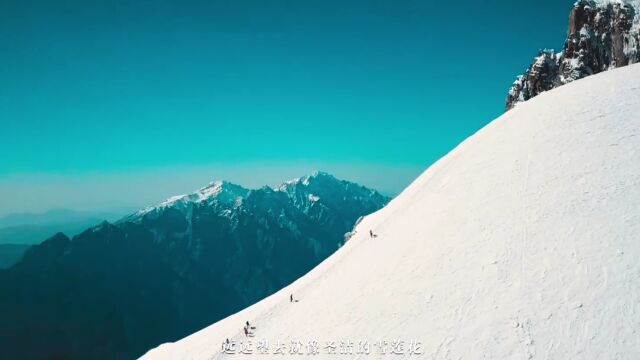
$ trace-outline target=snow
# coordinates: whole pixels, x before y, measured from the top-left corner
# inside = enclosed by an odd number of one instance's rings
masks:
[[[310,186],[313,179],[322,178],[330,178],[337,181],[337,179],[332,175],[326,172],[316,170],[310,175],[305,176],[293,179],[285,182],[278,186],[272,189],[275,191],[288,192],[295,188],[295,186],[300,185],[306,187]],[[308,198],[312,201],[316,201],[320,199],[319,198],[315,200]]]
[[[583,26],[580,30],[580,34],[582,38],[586,38],[590,36],[590,32],[587,26]]]
[[[282,357],[273,353],[278,341],[288,345],[316,341],[321,345],[319,358],[377,359],[389,357],[376,353],[375,341],[404,341],[404,355],[396,358],[453,359],[635,359],[640,353],[640,238],[640,99],[640,66],[632,65],[582,79],[544,93],[504,114],[468,139],[428,169],[385,208],[363,219],[357,226],[355,235],[328,259],[288,287],[242,311],[174,343],[164,344],[144,354],[143,359],[200,359],[251,358],[251,355],[224,355],[220,345],[228,338],[235,343],[252,339],[254,353],[259,340],[269,340],[271,356],[263,355],[259,358]],[[325,343],[370,341],[371,355],[328,356]],[[256,327],[254,337],[245,338],[242,328],[246,320]],[[411,343],[419,342],[421,355],[407,355]],[[288,302],[290,293],[300,302]],[[368,237],[371,228],[378,237]]]
[[[595,2],[597,6],[607,6],[605,5],[613,4],[630,5],[637,9],[640,8],[640,0],[596,0]]]
[[[640,9],[640,0],[595,0],[595,5],[598,7],[605,7],[609,5],[628,5],[632,7],[637,10]],[[640,17],[635,16],[633,20],[634,27],[637,32],[638,27],[640,24]]]
[[[217,180],[210,183],[206,186],[192,193],[173,196],[156,205],[149,206],[129,216],[120,221],[139,221],[145,216],[149,214],[157,214],[157,212],[170,208],[189,213],[191,208],[195,205],[217,201],[233,204],[234,208],[242,206],[244,199],[250,192],[250,190],[226,181],[221,181]],[[325,172],[315,171],[310,175],[297,178],[284,182],[280,186],[270,189],[286,193],[293,190],[295,186],[301,184],[306,187],[310,185],[312,180],[321,177],[327,177],[337,181],[333,176]],[[319,196],[310,193],[308,200],[312,202],[316,202],[320,200]]]
[[[635,56],[638,50],[638,38],[640,31],[640,16],[634,16],[632,26],[629,32],[630,35],[624,37],[624,53],[630,58],[632,63],[635,62],[636,56]],[[597,7],[605,7],[611,4],[616,5],[628,5],[634,8],[635,12],[640,11],[640,0],[596,0],[595,2]]]
[[[246,190],[238,186],[224,181],[213,181],[208,186],[201,188],[193,193],[173,196],[167,199],[159,204],[145,208],[133,215],[135,217],[139,217],[154,211],[156,210],[174,207],[185,209],[191,204],[197,204],[208,201],[215,198],[222,193],[225,188],[230,188],[229,191],[237,191],[236,189]],[[243,191],[241,191],[236,197],[236,204],[241,204],[242,200]]]

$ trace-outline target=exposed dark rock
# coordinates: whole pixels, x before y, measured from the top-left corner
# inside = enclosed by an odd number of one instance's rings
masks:
[[[543,92],[584,77],[614,68],[638,62],[640,58],[638,47],[640,37],[637,24],[636,11],[632,5],[624,3],[600,3],[596,1],[582,0],[575,3],[569,18],[568,34],[562,52],[556,54],[551,50],[542,51],[525,73],[516,80],[510,90],[507,98],[506,109],[510,109],[518,103],[534,97]]]

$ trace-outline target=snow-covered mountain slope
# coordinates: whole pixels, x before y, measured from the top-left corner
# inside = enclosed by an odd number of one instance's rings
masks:
[[[397,341],[405,341],[402,351],[405,358],[446,359],[637,359],[640,348],[640,132],[640,66],[633,65],[586,78],[542,94],[496,119],[432,166],[389,205],[361,221],[350,241],[316,268],[286,288],[244,310],[175,343],[165,344],[148,352],[143,359],[211,359],[244,357],[222,354],[222,344],[228,338],[238,352],[241,343],[251,339],[254,354],[261,340],[269,341],[269,353],[275,358],[280,341],[287,356],[301,342],[300,352],[307,354],[309,341],[319,341],[320,353],[316,358],[384,358],[375,342],[388,341],[387,353]],[[336,357],[328,354],[327,341],[354,355]],[[361,340],[370,343],[370,355],[355,354]],[[246,320],[255,328],[253,337],[246,337],[242,331]],[[420,343],[419,355],[408,355],[413,341]],[[353,348],[339,346],[341,341],[353,342]],[[288,301],[291,293],[299,302]],[[370,239],[370,228],[378,235]]]

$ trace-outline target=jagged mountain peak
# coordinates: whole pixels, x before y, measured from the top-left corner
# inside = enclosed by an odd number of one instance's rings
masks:
[[[339,195],[340,199],[347,198],[354,198],[359,199],[370,197],[382,202],[388,201],[388,199],[376,191],[351,182],[339,179],[327,172],[321,171],[314,171],[313,173],[287,181],[274,188],[264,186],[258,189],[248,189],[230,182],[218,180],[214,181],[192,193],[173,196],[158,204],[147,207],[125,218],[120,222],[129,221],[139,221],[146,216],[153,214],[157,215],[168,209],[172,209],[187,213],[194,206],[199,206],[205,204],[222,204],[226,213],[231,208],[236,208],[245,202],[248,198],[257,199],[272,193],[276,194],[281,193],[294,200],[295,206],[304,206],[300,200],[304,199],[304,202],[316,202],[323,198],[331,202],[331,198]]]
[[[326,181],[341,182],[343,181],[338,179],[332,175],[326,172],[316,170],[312,174],[290,180],[285,182],[278,187],[279,190],[285,190],[293,186],[299,185],[308,186],[311,182],[318,181]]]
[[[284,183],[277,188],[276,191],[286,193],[288,197],[292,199],[297,206],[304,207],[308,207],[320,202],[326,206],[335,206],[345,200],[359,201],[363,199],[374,199],[381,202],[388,201],[388,198],[374,190],[355,183],[339,179],[326,172],[320,171],[316,171],[310,175],[294,179]]]
[[[507,110],[548,90],[597,73],[624,66],[640,61],[640,16],[636,16],[640,5],[640,0],[580,0],[575,2],[570,14],[567,35],[562,51],[557,53],[552,50],[542,50],[523,75],[519,76],[509,90],[506,103]]]
[[[200,189],[196,192],[197,196],[197,201],[201,202],[212,198],[222,199],[221,198],[233,199],[245,197],[249,191],[249,190],[239,185],[226,181],[217,180],[211,183],[207,186]]]
[[[183,210],[195,204],[199,204],[204,202],[216,200],[222,202],[233,202],[246,196],[250,190],[236,184],[226,181],[220,180],[216,180],[192,193],[173,196],[158,204],[143,209],[134,214],[133,217],[139,217],[155,211],[170,208],[175,208]]]

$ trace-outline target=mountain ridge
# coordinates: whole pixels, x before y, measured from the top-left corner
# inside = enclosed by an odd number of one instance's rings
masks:
[[[344,244],[344,234],[352,229],[357,219],[382,207],[389,199],[370,189],[323,174],[318,174],[292,182],[288,192],[266,187],[250,190],[226,182],[215,182],[191,194],[181,195],[129,215],[114,223],[104,222],[71,238],[58,234],[27,251],[22,261],[7,270],[0,271],[0,305],[14,310],[0,325],[0,345],[9,357],[30,359],[51,356],[66,358],[129,359],[162,342],[179,338],[211,322],[226,316],[272,293],[308,271]],[[97,332],[80,332],[76,329],[99,326]],[[44,344],[39,347],[29,347],[29,343]],[[240,203],[235,195],[242,195]]]

